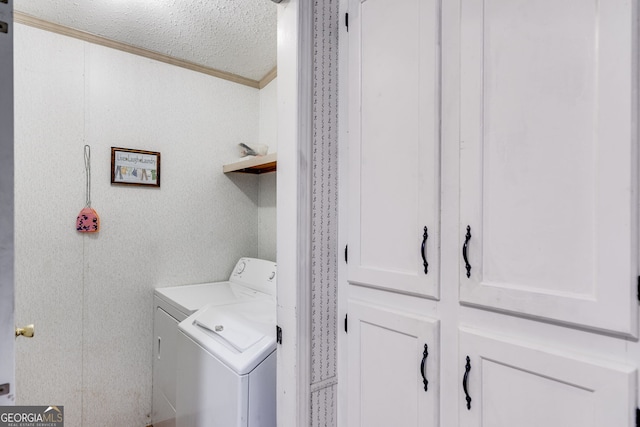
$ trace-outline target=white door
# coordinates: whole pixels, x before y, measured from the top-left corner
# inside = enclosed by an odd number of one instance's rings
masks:
[[[628,426],[634,425],[636,376],[635,368],[586,359],[583,355],[561,353],[555,350],[504,339],[467,329],[461,329],[459,338],[460,350],[465,365],[464,373],[459,380],[463,385],[460,395],[459,426],[468,427],[583,427]]]
[[[13,137],[13,34],[12,0],[7,3],[0,2],[0,405],[13,405],[15,393],[14,368],[14,257],[14,220]]]
[[[392,290],[439,299],[439,209],[440,168],[439,155],[439,4],[437,0],[351,0],[349,10],[349,215],[348,278],[350,283]]]
[[[350,427],[387,427],[391,426],[414,427],[438,427],[439,417],[439,321],[405,312],[400,312],[365,302],[350,301],[348,305],[348,344],[349,348],[348,371],[349,381],[348,414]]]
[[[637,132],[636,1],[620,0],[589,2],[578,0],[461,0],[460,242],[468,241],[460,256],[460,299],[465,303],[637,337],[637,194]]]
[[[154,315],[154,333],[153,364],[152,417],[153,426],[161,427],[174,427],[176,414],[176,384],[178,332],[178,320],[158,306],[154,296],[154,304],[156,308]]]

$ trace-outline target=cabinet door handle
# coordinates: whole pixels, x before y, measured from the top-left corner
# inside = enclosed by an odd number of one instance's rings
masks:
[[[424,273],[428,275],[428,265],[426,251],[426,244],[428,237],[428,230],[426,226],[424,227],[424,231],[423,238],[421,248],[421,254],[423,262],[424,269]]]
[[[471,369],[470,358],[471,357],[467,356],[466,359],[465,371],[462,384],[467,404],[467,409],[470,411],[472,398],[470,396],[468,392],[468,376]]]
[[[424,391],[427,392],[428,390],[428,381],[426,377],[425,370],[425,366],[428,355],[428,346],[425,342],[424,347],[423,356],[420,367],[420,373],[422,377],[424,386]]]
[[[467,226],[467,232],[465,237],[465,241],[463,247],[463,257],[467,274],[466,274],[468,278],[470,277],[471,265],[469,264],[468,257],[468,244],[471,238],[470,226]]]

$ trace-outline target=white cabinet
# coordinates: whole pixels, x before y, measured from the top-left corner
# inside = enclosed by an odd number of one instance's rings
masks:
[[[435,298],[439,297],[439,193],[440,183],[438,95],[438,2],[434,0],[354,0],[350,2],[349,57],[349,156],[349,207],[350,229],[348,255],[349,253],[349,282]]]
[[[350,301],[348,306],[349,314],[349,350],[348,371],[350,388],[349,401],[349,427],[385,427],[392,426],[415,427],[438,426],[439,360],[439,322],[434,319],[401,312],[362,301]]]
[[[544,427],[601,426],[631,427],[635,422],[640,344],[638,340],[638,23],[638,0],[610,0],[588,3],[578,0],[456,0],[449,2],[422,0],[349,0],[348,87],[341,97],[348,105],[348,175],[341,188],[347,192],[348,266],[344,279],[349,325],[346,341],[347,376],[345,412],[349,427],[384,425],[463,427]],[[420,347],[428,342],[427,377],[435,377],[437,386],[420,393]],[[463,385],[467,355],[470,367],[465,384],[472,402],[468,409]],[[424,227],[428,227],[428,236],[422,249]],[[426,274],[422,254],[428,262]]]
[[[349,132],[348,281],[352,285],[380,290],[370,302],[348,300],[348,426],[353,427],[399,426],[408,427],[434,427],[439,425],[439,320],[412,313],[401,305],[399,310],[388,306],[387,291],[434,300],[440,299],[440,152],[439,83],[439,1],[432,0],[350,0],[349,5]]]
[[[636,45],[632,2],[613,0],[586,4],[578,0],[461,0],[461,28],[460,215],[462,240],[469,225],[472,236],[468,243],[469,278],[461,261],[460,299],[468,303],[637,337],[637,301],[633,284],[637,282],[637,180],[636,171],[637,73],[634,50]]]
[[[465,372],[459,380],[465,383],[468,394],[460,397],[460,425],[467,427],[538,427],[542,426],[575,427],[630,426],[635,424],[635,368],[586,359],[583,355],[570,354],[539,346],[530,346],[511,339],[507,340],[468,329],[461,329],[460,334],[460,354],[465,356]]]

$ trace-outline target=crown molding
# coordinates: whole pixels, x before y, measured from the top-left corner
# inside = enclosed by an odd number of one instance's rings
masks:
[[[268,85],[271,82],[277,77],[277,67],[275,67],[264,76],[258,83],[259,83],[258,88],[261,89]]]

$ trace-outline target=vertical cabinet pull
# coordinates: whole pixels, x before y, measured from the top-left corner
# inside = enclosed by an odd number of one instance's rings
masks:
[[[428,390],[428,381],[426,377],[425,370],[425,366],[428,355],[428,346],[425,342],[424,347],[423,356],[420,367],[420,373],[422,377],[424,386],[424,391],[427,392]]]
[[[472,398],[470,396],[468,392],[468,376],[471,369],[470,358],[471,357],[467,356],[466,359],[465,371],[462,384],[467,404],[467,409],[470,411]]]
[[[468,278],[470,277],[471,265],[469,264],[468,257],[468,244],[472,236],[470,230],[471,230],[470,226],[467,226],[467,232],[465,237],[465,241],[463,247],[463,258],[465,263],[465,267],[467,272],[466,274]]]
[[[428,266],[426,250],[426,244],[428,237],[428,230],[426,226],[424,228],[423,238],[421,248],[421,254],[423,262],[424,272],[426,274],[428,274]]]

